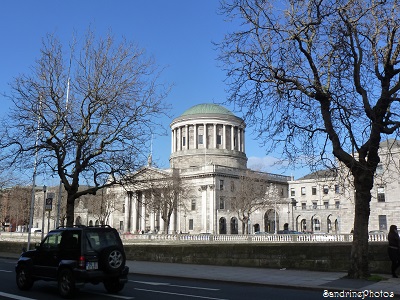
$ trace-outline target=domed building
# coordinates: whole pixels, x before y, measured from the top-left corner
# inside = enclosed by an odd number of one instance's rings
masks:
[[[245,152],[245,125],[243,119],[236,116],[229,110],[217,104],[199,104],[188,109],[180,116],[172,121],[171,126],[171,152],[170,161],[171,167],[181,169],[191,167],[196,167],[215,162],[219,165],[241,169],[246,169],[247,158]]]
[[[259,231],[272,231],[283,228],[284,221],[279,222],[279,215],[275,212],[273,203],[287,201],[288,183],[291,177],[254,171],[247,169],[247,159],[245,151],[245,124],[243,119],[234,115],[231,111],[220,105],[207,103],[193,106],[185,111],[171,122],[171,152],[169,170],[152,167],[151,162],[132,176],[134,183],[123,187],[113,188],[111,192],[118,196],[124,204],[123,214],[116,221],[114,216],[113,223],[119,222],[120,231],[134,233],[140,232],[165,233],[177,233],[181,232],[194,233],[231,234]],[[259,205],[246,210],[245,205],[249,206],[247,202],[253,202]],[[274,187],[274,199],[265,195]]]

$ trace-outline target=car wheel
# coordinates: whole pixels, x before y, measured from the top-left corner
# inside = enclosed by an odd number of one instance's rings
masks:
[[[70,298],[74,295],[76,290],[75,287],[75,282],[74,277],[72,271],[68,269],[63,269],[59,275],[58,280],[58,286],[59,294],[64,298]]]
[[[28,266],[22,265],[18,267],[16,271],[16,281],[17,285],[20,290],[28,290],[32,287],[33,283],[33,281],[30,272],[27,267]]]
[[[111,278],[104,281],[104,286],[106,290],[110,293],[117,293],[123,289],[125,284],[120,282],[118,277],[116,278]]]
[[[124,268],[125,264],[125,256],[123,250],[120,249],[116,247],[112,247],[105,249],[103,252],[102,259],[103,265],[106,271],[113,272],[121,271]]]

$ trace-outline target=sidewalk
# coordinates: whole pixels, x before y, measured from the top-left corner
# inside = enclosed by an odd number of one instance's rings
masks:
[[[198,279],[258,284],[279,287],[290,287],[304,289],[309,289],[332,292],[354,292],[358,291],[363,292],[366,296],[362,299],[368,299],[373,298],[377,299],[391,298],[387,295],[393,293],[400,298],[400,278],[392,278],[389,274],[379,275],[387,279],[378,282],[363,280],[345,279],[346,272],[325,272],[281,269],[253,268],[188,264],[166,263],[142,261],[127,261],[126,263],[130,269],[130,273],[150,275],[154,275]],[[0,257],[5,258],[17,259],[19,254],[0,252]],[[382,293],[387,293],[386,297],[378,298]]]

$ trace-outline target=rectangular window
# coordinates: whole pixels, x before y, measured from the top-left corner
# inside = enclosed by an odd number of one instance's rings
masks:
[[[194,228],[194,220],[193,219],[189,219],[189,230],[193,230]]]
[[[120,221],[119,228],[119,230],[123,231],[124,230],[123,221]]]
[[[234,192],[235,190],[235,188],[234,181],[231,181],[231,192]]]
[[[203,135],[198,135],[198,144],[203,144]]]
[[[335,201],[335,208],[338,209],[340,208],[340,201]]]
[[[316,195],[317,193],[317,189],[314,185],[314,187],[312,187],[312,195]]]
[[[219,190],[224,190],[224,180],[220,180],[219,183],[220,183],[219,188]]]
[[[122,213],[125,213],[125,204],[123,204],[122,209]]]
[[[302,210],[306,210],[306,203],[301,203],[301,206]]]
[[[338,194],[340,193],[340,189],[338,184],[336,184],[335,187],[335,193]]]
[[[220,197],[219,205],[219,209],[223,209],[221,210],[225,209],[225,201],[224,197]]]
[[[192,211],[196,210],[196,199],[192,199],[191,202],[191,209]]]
[[[324,187],[323,185],[323,192],[325,195],[328,194],[329,190],[329,186],[325,185]]]
[[[301,195],[306,195],[306,188],[305,187],[301,187]]]
[[[379,225],[379,230],[387,230],[387,220],[386,215],[378,215]]]
[[[182,146],[186,146],[186,137],[184,137],[186,136],[182,137]]]
[[[313,207],[313,209],[317,209],[317,201],[313,201],[312,203]]]
[[[291,196],[295,196],[295,189],[293,188],[291,188]]]
[[[221,135],[217,135],[217,144],[220,145],[222,144],[222,136]]]
[[[328,209],[329,207],[329,202],[328,201],[324,201],[324,205],[325,209]]]
[[[385,202],[385,188],[381,186],[377,188],[377,198],[378,202]]]

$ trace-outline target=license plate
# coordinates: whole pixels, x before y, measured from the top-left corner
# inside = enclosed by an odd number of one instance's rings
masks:
[[[86,270],[97,270],[98,268],[98,262],[86,262]]]

